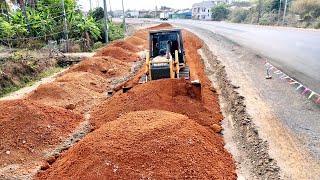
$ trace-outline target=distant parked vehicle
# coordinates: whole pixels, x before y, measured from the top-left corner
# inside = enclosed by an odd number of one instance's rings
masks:
[[[160,20],[166,21],[166,19],[167,21],[169,17],[169,13],[165,12],[161,12],[160,15]]]

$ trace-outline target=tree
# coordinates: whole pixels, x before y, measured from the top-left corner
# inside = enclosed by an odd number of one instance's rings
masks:
[[[240,23],[244,22],[247,18],[248,14],[249,16],[249,11],[242,8],[237,8],[235,9],[231,12],[229,17],[232,22],[236,23]]]
[[[95,8],[92,12],[91,10],[89,14],[91,15],[89,16],[91,16],[97,21],[103,19],[104,17],[104,9],[101,7],[97,7],[99,8]]]
[[[212,19],[215,21],[219,21],[227,19],[228,15],[229,15],[229,11],[227,7],[227,5],[223,4],[219,4],[221,5],[218,5],[214,7],[211,9],[212,15]]]
[[[294,0],[291,7],[291,11],[299,15],[304,20],[316,19],[316,18],[320,17],[320,1],[318,0]]]

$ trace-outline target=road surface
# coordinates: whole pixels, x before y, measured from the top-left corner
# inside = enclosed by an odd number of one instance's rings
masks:
[[[225,22],[199,21],[189,20],[169,20],[168,23],[173,23],[187,27],[198,27],[221,35],[245,47],[255,51],[256,53],[269,58],[268,60],[277,67],[286,73],[291,77],[297,80],[316,92],[320,94],[320,30],[309,30],[293,28],[274,27],[227,23]],[[136,23],[147,20],[132,19],[128,19],[128,23]]]
[[[249,48],[262,55],[270,58],[269,61],[292,77],[296,79],[320,94],[320,31],[314,30],[307,30],[291,28],[287,28],[271,27],[251,25],[236,24],[221,22],[194,21],[190,20],[179,20],[173,22],[181,24],[185,26],[196,26],[224,36],[233,41],[245,47]]]

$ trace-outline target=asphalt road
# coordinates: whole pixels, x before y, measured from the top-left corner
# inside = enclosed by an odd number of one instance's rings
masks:
[[[271,27],[251,25],[227,23],[223,22],[216,22],[185,20],[175,20],[173,21],[169,21],[186,27],[191,26],[195,26],[222,35],[231,40],[245,47],[255,51],[256,53],[264,56],[277,67],[282,70],[290,76],[294,78],[316,92],[320,93],[320,30],[308,30],[292,28]]]
[[[320,94],[320,30],[311,30],[292,28],[279,27],[261,26],[242,24],[237,24],[222,22],[203,21],[185,20],[170,20],[167,22],[176,24],[185,27],[198,27],[219,34],[243,46],[252,50],[256,53],[268,58],[271,63],[293,78],[294,78],[311,89]],[[128,23],[137,23],[145,21],[153,21],[161,22],[157,20],[137,19],[128,19]]]

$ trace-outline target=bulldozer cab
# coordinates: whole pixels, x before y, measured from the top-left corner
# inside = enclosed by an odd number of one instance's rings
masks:
[[[146,65],[145,76],[141,80],[141,82],[146,82],[152,80],[168,78],[174,79],[175,78],[180,78],[189,79],[190,75],[190,71],[185,58],[185,54],[184,50],[182,37],[181,30],[177,29],[172,29],[168,30],[150,31],[149,36],[149,50],[146,56]]]
[[[172,57],[176,56],[175,55],[175,51],[177,50],[178,51],[178,55],[179,63],[185,63],[185,59],[184,54],[185,54],[183,46],[181,31],[180,29],[175,29],[173,30],[171,29],[169,30],[151,31],[149,37],[150,35],[149,40],[150,58],[154,58],[158,56],[167,56],[168,60],[170,55]]]

